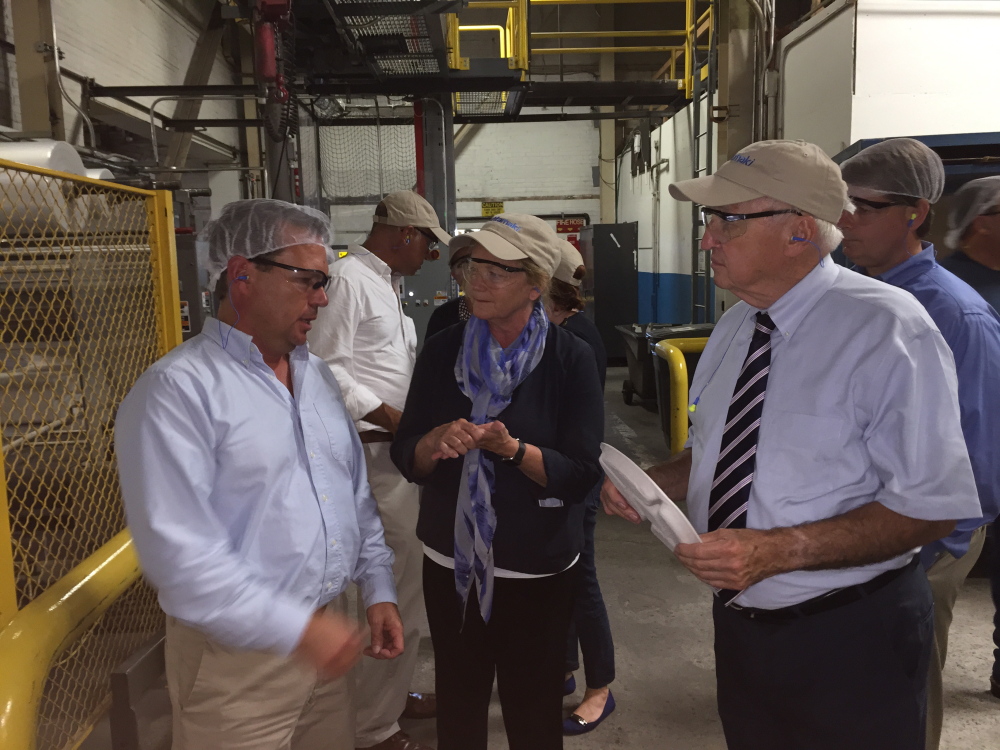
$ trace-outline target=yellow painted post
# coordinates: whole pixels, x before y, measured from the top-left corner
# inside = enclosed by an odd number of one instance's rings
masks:
[[[0,632],[0,734],[0,747],[4,750],[36,750],[36,726],[40,702],[52,662],[69,647],[139,578],[140,570],[128,531],[124,530],[26,606]]]
[[[159,355],[163,355],[182,342],[179,286],[175,244],[174,221],[171,194],[166,191],[156,191],[147,200],[147,211],[149,215],[150,235],[153,263],[154,291],[159,339]]]
[[[2,436],[0,436],[0,631],[10,621],[17,611],[16,581],[13,558],[13,541],[11,535],[9,519],[9,505],[2,448]]]
[[[669,408],[670,430],[670,450],[672,454],[678,453],[684,448],[688,435],[689,413],[688,408],[689,394],[688,375],[684,353],[702,353],[709,338],[679,338],[662,340],[655,345],[655,353],[668,365],[670,376],[670,404]]]

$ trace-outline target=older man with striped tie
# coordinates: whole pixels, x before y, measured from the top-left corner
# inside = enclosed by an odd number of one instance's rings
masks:
[[[691,436],[687,449],[649,472],[673,499],[685,499],[702,543],[677,545],[676,556],[696,577],[713,587],[718,706],[729,748],[917,750],[924,747],[927,675],[933,628],[931,591],[915,554],[920,547],[949,534],[958,519],[976,514],[976,489],[960,423],[954,360],[944,338],[920,304],[907,293],[837,266],[825,258],[842,237],[835,225],[850,204],[837,166],[817,147],[803,142],[769,141],[748,146],[712,176],[671,185],[672,196],[705,205],[703,250],[709,251],[716,284],[742,299],[721,318],[702,356],[691,389]],[[612,485],[606,483],[602,496],[605,510],[637,522],[639,517]]]

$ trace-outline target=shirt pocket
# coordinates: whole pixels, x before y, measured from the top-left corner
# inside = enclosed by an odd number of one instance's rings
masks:
[[[334,410],[324,409],[322,405],[316,404],[316,416],[323,428],[333,458],[338,461],[346,462],[353,453],[352,432],[354,428],[345,411],[341,409],[339,414]]]
[[[821,416],[799,413],[779,411],[766,415],[759,437],[754,482],[765,499],[773,495],[787,498],[792,502],[809,500],[843,485],[846,476],[845,465],[849,427],[847,420],[834,416]]]

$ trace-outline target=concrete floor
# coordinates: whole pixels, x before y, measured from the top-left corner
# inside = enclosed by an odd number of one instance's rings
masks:
[[[721,750],[726,747],[716,712],[710,591],[690,575],[647,529],[599,514],[597,530],[597,565],[616,641],[617,678],[612,686],[619,708],[596,732],[565,740],[568,750],[631,748],[637,750]],[[947,705],[942,744],[943,750],[982,750],[1000,747],[1000,702],[987,692],[991,655],[992,604],[986,579],[969,579],[959,599],[953,622],[945,681]],[[657,414],[639,405],[625,407],[620,394],[626,368],[611,368],[607,385],[606,440],[645,467],[665,458],[667,453]],[[433,691],[433,658],[429,637],[420,646],[420,660],[413,689]],[[507,749],[498,700],[494,694],[490,723],[491,750]],[[434,721],[404,722],[404,727],[417,740],[435,747]],[[84,750],[110,750],[106,726],[98,727],[84,746]],[[567,714],[575,705],[572,696],[565,701]]]

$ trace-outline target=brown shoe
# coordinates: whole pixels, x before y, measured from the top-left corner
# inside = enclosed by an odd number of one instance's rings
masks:
[[[406,705],[401,718],[419,720],[424,719],[428,719],[436,717],[436,695],[433,693],[418,693],[410,692],[407,697]]]
[[[387,739],[371,747],[357,750],[433,750],[432,748],[415,741],[403,731],[399,731]]]

